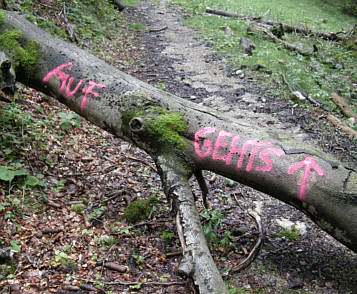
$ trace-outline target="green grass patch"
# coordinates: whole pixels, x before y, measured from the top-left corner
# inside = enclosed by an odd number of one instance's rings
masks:
[[[356,18],[344,14],[333,5],[321,0],[308,1],[288,0],[284,1],[278,0],[267,1],[251,0],[222,0],[214,1],[210,0],[202,1],[172,0],[173,4],[183,7],[189,14],[186,23],[200,32],[214,51],[227,57],[226,59],[232,69],[243,69],[249,75],[259,76],[267,88],[271,89],[271,94],[289,99],[292,91],[301,91],[321,102],[324,107],[336,112],[340,112],[329,99],[330,93],[337,92],[351,105],[353,110],[357,112],[357,90],[355,85],[357,81],[357,59],[356,48],[339,42],[334,42],[311,36],[303,36],[296,34],[284,34],[285,41],[305,49],[309,49],[316,44],[318,52],[310,56],[304,56],[286,49],[279,45],[272,42],[260,34],[252,35],[247,34],[248,23],[243,19],[221,17],[204,13],[206,6],[252,16],[260,16],[267,12],[265,19],[267,19],[327,32],[337,32],[343,29],[350,30],[356,22]],[[240,44],[240,37],[248,37],[255,43],[256,48],[251,56],[244,54]],[[221,28],[229,27],[233,34],[228,34]],[[299,102],[304,107],[305,103]],[[262,69],[258,73],[257,68]]]
[[[122,3],[127,6],[134,7],[136,7],[140,5],[140,0],[123,0]]]

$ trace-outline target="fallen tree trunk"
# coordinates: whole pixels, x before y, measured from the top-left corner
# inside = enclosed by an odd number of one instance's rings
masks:
[[[180,271],[193,278],[201,293],[228,293],[214,264],[203,235],[188,182],[192,174],[200,174],[200,170],[210,170],[264,192],[289,204],[306,213],[322,228],[341,242],[353,250],[357,251],[357,174],[355,170],[345,167],[331,156],[305,144],[253,126],[243,120],[237,120],[205,107],[182,99],[153,87],[126,74],[72,45],[52,37],[21,17],[9,12],[3,12],[6,18],[0,28],[0,47],[11,60],[15,67],[16,79],[24,84],[54,97],[76,112],[103,129],[145,150],[155,161],[164,186],[165,192],[178,219],[178,226],[183,232],[181,241],[184,249],[184,256]]]
[[[273,26],[281,27],[283,31],[289,33],[293,33],[293,32],[305,35],[313,35],[322,38],[326,40],[337,41],[344,41],[348,40],[348,32],[330,32],[330,33],[313,30],[303,27],[290,25],[288,24],[277,22],[269,20],[265,20],[261,17],[254,17],[236,13],[222,10],[215,9],[207,7],[206,9],[206,13],[213,14],[221,16],[237,18],[253,21],[260,23],[262,23]],[[347,36],[340,36],[340,34],[344,34]]]

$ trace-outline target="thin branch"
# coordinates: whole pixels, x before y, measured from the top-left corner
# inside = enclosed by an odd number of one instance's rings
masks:
[[[131,286],[139,284],[143,286],[163,286],[167,287],[175,285],[185,285],[188,283],[185,281],[181,281],[163,282],[139,282],[141,281],[135,282],[126,282],[122,281],[108,282],[102,282],[101,280],[101,283],[103,283],[107,285],[118,285]],[[97,281],[86,279],[84,279],[82,280],[88,283],[96,283]]]
[[[201,190],[202,191],[202,195],[204,206],[207,209],[211,208],[207,200],[208,192],[209,192],[208,189],[207,185],[202,173],[202,170],[195,170],[194,174]]]
[[[262,228],[261,220],[260,216],[255,212],[251,210],[242,210],[244,211],[254,220],[258,229],[259,235],[258,239],[252,250],[250,252],[248,256],[241,262],[236,266],[232,268],[231,272],[238,272],[246,268],[254,261],[261,249],[263,245],[264,235],[263,226]],[[242,209],[237,198],[235,194],[233,194],[235,200],[238,206]]]

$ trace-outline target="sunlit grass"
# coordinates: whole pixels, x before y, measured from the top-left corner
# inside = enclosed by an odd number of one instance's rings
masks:
[[[325,1],[319,0],[308,1],[284,0],[261,1],[257,0],[240,0],[196,1],[176,0],[171,2],[184,7],[191,15],[185,22],[199,31],[216,52],[227,57],[227,61],[232,69],[243,68],[247,73],[257,68],[257,64],[264,69],[259,72],[252,72],[256,76],[260,76],[262,81],[277,95],[289,98],[291,91],[301,91],[322,103],[324,107],[334,111],[338,111],[336,107],[329,99],[330,93],[337,92],[350,103],[353,109],[357,112],[356,90],[352,84],[357,82],[357,64],[356,55],[343,44],[324,40],[320,38],[295,34],[285,34],[284,40],[305,49],[312,49],[313,44],[317,46],[318,52],[310,56],[304,56],[286,49],[281,45],[273,43],[263,34],[247,35],[247,28],[250,23],[240,19],[215,16],[204,13],[206,6],[253,16],[259,16],[264,14],[268,11],[266,18],[277,21],[310,28],[315,30],[332,31],[349,30],[356,22],[356,18],[345,15],[335,7],[327,5]],[[241,36],[250,38],[256,46],[252,56],[243,53],[240,43]],[[222,27],[229,27],[234,34],[226,34]]]

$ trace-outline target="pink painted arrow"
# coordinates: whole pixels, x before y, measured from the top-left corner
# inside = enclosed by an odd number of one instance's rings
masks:
[[[305,196],[306,184],[310,174],[311,169],[313,169],[319,174],[317,175],[323,176],[324,172],[312,158],[308,157],[307,156],[304,160],[298,163],[291,166],[288,171],[288,174],[294,174],[296,170],[300,169],[301,167],[305,166],[305,169],[299,192],[299,200],[303,200]]]

